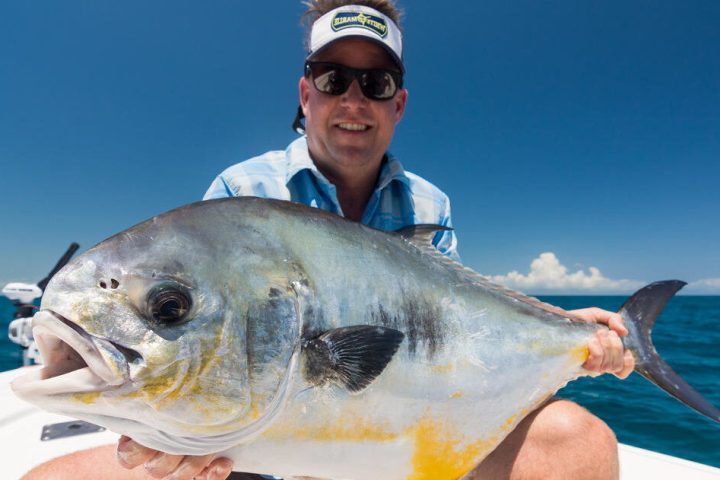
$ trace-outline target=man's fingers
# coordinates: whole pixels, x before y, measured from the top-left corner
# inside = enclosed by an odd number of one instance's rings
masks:
[[[615,374],[618,378],[623,379],[627,378],[634,370],[635,365],[635,361],[632,353],[628,350],[626,350],[623,357],[624,365],[622,369]]]
[[[583,365],[584,368],[590,371],[596,372],[600,372],[600,367],[603,361],[604,352],[602,347],[597,337],[593,337],[588,344],[589,355],[587,360]]]
[[[620,336],[626,336],[629,332],[624,323],[622,316],[616,313],[612,313],[608,318],[608,322],[607,324],[610,329],[615,332]]]
[[[206,455],[204,456],[185,456],[173,472],[172,480],[191,480],[205,470],[206,467],[209,467],[212,461],[215,457],[215,455]]]
[[[615,373],[620,371],[623,367],[623,346],[617,333],[612,330],[602,331],[601,337],[602,337],[601,343],[605,351],[603,370],[605,372]]]
[[[166,477],[175,471],[184,459],[185,457],[181,455],[172,455],[161,452],[159,452],[152,458],[146,462],[144,466],[148,474],[154,478],[161,479]]]
[[[596,332],[596,336],[603,350],[603,356],[602,361],[600,365],[600,371],[604,373],[607,372],[613,371],[612,367],[613,365],[614,357],[613,359],[614,354],[611,347],[610,330],[600,330]]]
[[[212,461],[211,464],[204,468],[200,474],[196,475],[192,480],[226,480],[228,476],[232,473],[232,462],[226,458],[217,458]]]
[[[194,478],[201,480],[224,480],[231,474],[233,465],[232,461],[223,457],[215,459],[215,455],[195,456],[171,455],[148,448],[141,445],[126,436],[122,436],[118,441],[117,454],[119,463],[125,468],[131,469],[143,464],[147,472],[151,477],[161,479],[170,476],[175,480],[190,480]]]
[[[117,451],[117,457],[118,461],[124,468],[131,469],[136,467],[144,463],[154,457],[158,451],[147,448],[135,442],[130,438],[122,435],[118,442]]]
[[[618,335],[623,336],[627,335],[628,331],[624,324],[622,316],[617,313],[612,312],[595,307],[587,308],[575,310],[568,312],[588,323],[597,323],[607,325],[610,329],[615,331]]]
[[[226,480],[228,476],[232,473],[232,461],[226,458],[216,458],[198,475],[194,476],[194,480]]]
[[[222,457],[214,460],[210,466],[210,475],[208,476],[208,480],[225,480],[232,472],[233,462],[227,458]]]
[[[629,352],[625,352],[622,342],[618,334],[610,330],[598,330],[588,344],[589,356],[583,366],[587,370],[599,373],[610,373],[627,376],[632,371],[634,364],[632,356]]]
[[[207,467],[204,469],[198,474],[193,477],[193,480],[209,480],[209,476],[210,472],[209,467]]]

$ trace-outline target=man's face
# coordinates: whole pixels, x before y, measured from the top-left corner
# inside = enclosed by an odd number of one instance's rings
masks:
[[[377,169],[392,139],[395,126],[403,115],[407,99],[407,91],[401,88],[392,99],[383,101],[372,100],[364,96],[355,79],[345,93],[335,96],[319,92],[310,79],[303,77],[300,81],[300,101],[306,119],[305,123],[309,149],[313,159],[321,170],[334,176],[359,169]],[[338,41],[312,59],[316,61],[331,62],[359,69],[380,68],[397,70],[397,66],[382,47],[372,42],[360,39],[346,39]]]

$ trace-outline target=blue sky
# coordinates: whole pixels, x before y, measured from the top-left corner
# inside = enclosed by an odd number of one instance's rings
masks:
[[[643,282],[676,277],[694,283],[687,293],[720,293],[720,5],[716,1],[551,2],[497,0],[478,2],[403,1],[409,107],[390,149],[408,169],[429,179],[450,195],[464,264],[531,293],[628,292]],[[297,102],[297,85],[303,58],[300,2],[77,1],[65,2],[6,0],[0,6],[0,281],[36,281],[43,277],[72,240],[85,248],[152,215],[200,198],[215,175],[231,164],[269,150],[284,148],[295,136],[289,127]]]

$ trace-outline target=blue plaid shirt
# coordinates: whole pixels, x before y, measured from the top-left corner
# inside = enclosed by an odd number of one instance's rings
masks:
[[[272,151],[229,167],[214,180],[203,199],[210,199],[234,196],[253,196],[293,201],[332,212],[343,216],[334,185],[327,180],[315,165],[309,155],[306,138],[302,137],[291,143],[285,151]],[[393,231],[409,225],[420,224],[436,224],[451,227],[450,204],[448,197],[443,192],[426,180],[405,170],[397,159],[388,155],[387,161],[383,162],[378,182],[360,222],[380,230]],[[442,231],[435,236],[433,243],[440,252],[458,260],[456,235],[452,231]]]

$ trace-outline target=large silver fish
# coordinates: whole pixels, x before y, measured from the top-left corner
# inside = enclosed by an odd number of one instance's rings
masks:
[[[502,441],[523,418],[566,383],[589,373],[581,367],[588,355],[587,344],[600,326],[573,321],[572,314],[496,285],[434,251],[429,240],[440,227],[417,226],[390,235],[322,211],[286,202],[248,198],[233,198],[192,204],[156,217],[112,237],[75,259],[51,279],[34,322],[34,333],[46,366],[15,381],[16,394],[46,409],[97,423],[150,447],[176,454],[202,454],[225,451],[240,471],[350,479],[457,479],[472,469]],[[649,285],[630,298],[621,311],[631,333],[625,343],[636,355],[638,371],[699,412],[720,422],[720,412],[664,365],[651,345],[649,333],[657,314],[683,283],[670,280]]]

